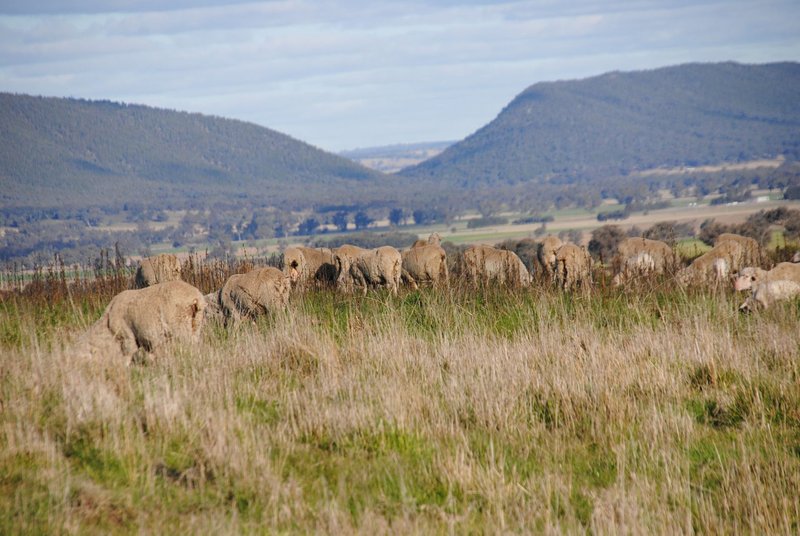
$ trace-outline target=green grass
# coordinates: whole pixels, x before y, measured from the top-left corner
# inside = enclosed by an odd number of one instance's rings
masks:
[[[259,532],[627,532],[792,532],[798,528],[797,491],[800,487],[800,371],[797,364],[799,307],[794,303],[747,317],[736,312],[739,296],[699,289],[680,291],[660,280],[631,292],[599,288],[584,296],[540,288],[523,291],[462,288],[348,295],[319,290],[293,299],[288,312],[230,332],[210,325],[198,345],[175,345],[161,361],[120,370],[109,363],[80,361],[61,349],[63,338],[75,335],[101,312],[104,300],[37,302],[20,299],[2,302],[0,309],[0,533]]]
[[[679,256],[685,259],[693,259],[701,255],[712,248],[711,247],[698,239],[686,239],[678,242],[677,249]]]

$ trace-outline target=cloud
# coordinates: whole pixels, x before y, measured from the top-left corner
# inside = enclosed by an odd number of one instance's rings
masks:
[[[118,13],[138,13],[156,11],[178,11],[200,7],[240,4],[240,1],[226,2],[218,0],[172,0],[168,1],[154,0],[82,0],[66,2],[58,0],[42,0],[35,2],[24,0],[5,0],[0,7],[0,14],[23,15],[62,15]]]
[[[521,1],[467,2],[423,0],[323,2],[296,0],[262,2],[208,1],[21,2],[13,0],[0,5],[0,89],[37,94],[120,100],[238,118],[259,123],[328,149],[438,139],[461,139],[493,118],[512,97],[537,81],[584,77],[612,70],[631,70],[692,61],[735,60],[753,62],[800,59],[800,38],[793,23],[800,18],[800,5],[796,1],[592,2]]]

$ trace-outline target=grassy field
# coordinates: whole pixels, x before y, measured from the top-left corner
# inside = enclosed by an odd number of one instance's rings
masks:
[[[541,216],[552,216],[555,220],[546,224],[546,233],[555,234],[564,231],[578,231],[582,233],[584,243],[588,243],[592,230],[605,225],[616,225],[626,230],[634,226],[646,229],[659,222],[689,223],[697,229],[706,219],[713,219],[721,223],[742,223],[749,216],[760,211],[784,207],[791,209],[800,209],[800,202],[773,199],[763,202],[754,202],[726,205],[712,205],[706,200],[698,204],[694,198],[673,199],[674,207],[633,213],[628,219],[598,222],[596,211],[572,208],[546,212]],[[536,238],[540,234],[542,223],[494,225],[476,228],[467,228],[468,221],[480,215],[472,214],[460,218],[448,224],[412,225],[390,228],[387,221],[378,222],[378,226],[369,229],[378,232],[398,231],[417,234],[421,238],[427,238],[431,232],[438,232],[442,239],[457,244],[486,243],[497,243],[507,239]],[[258,252],[276,252],[286,245],[300,245],[321,235],[297,236],[251,241],[234,242],[235,247],[253,246]],[[154,252],[175,251],[169,243],[152,247]],[[601,212],[624,209],[624,205],[608,204],[602,207]],[[511,221],[526,216],[519,213],[504,213],[500,215]],[[325,237],[339,237],[343,233],[331,232]],[[768,197],[774,193],[764,191],[758,193]]]
[[[584,297],[543,288],[525,291],[450,289],[348,297],[324,290],[293,298],[288,312],[232,332],[208,325],[200,344],[172,346],[156,363],[123,368],[112,362],[85,362],[69,355],[66,342],[100,315],[114,288],[9,297],[0,302],[0,533],[76,533],[417,532],[780,533],[800,532],[800,306],[791,302],[749,317],[737,313],[740,298],[727,291],[678,291],[666,282],[656,282],[627,293],[601,287]]]

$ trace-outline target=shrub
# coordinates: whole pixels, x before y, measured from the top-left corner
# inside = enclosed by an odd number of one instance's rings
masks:
[[[629,213],[627,209],[621,209],[623,210],[609,211],[611,212],[600,213],[596,216],[598,221],[618,220],[623,220],[629,218]]]
[[[495,225],[503,225],[508,223],[508,219],[503,217],[495,216],[488,216],[470,220],[469,220],[467,224],[467,228],[477,228],[490,226]]]
[[[613,225],[605,225],[592,231],[592,237],[588,245],[588,250],[591,255],[606,262],[610,261],[616,252],[618,244],[627,237],[625,233],[620,227]]]

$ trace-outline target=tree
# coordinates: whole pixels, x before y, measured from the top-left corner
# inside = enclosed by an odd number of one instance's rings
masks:
[[[360,230],[364,229],[370,225],[374,220],[368,216],[364,211],[360,211],[355,214],[354,221],[356,229]]]
[[[664,242],[671,246],[675,245],[678,237],[677,234],[677,230],[674,222],[664,221],[666,222],[658,222],[644,232],[642,235],[645,239],[658,240]]]
[[[341,211],[334,214],[331,221],[339,230],[343,232],[347,230],[348,222],[348,212]]]
[[[478,210],[482,217],[487,218],[492,216],[498,212],[500,208],[500,204],[496,199],[492,199],[482,198],[477,204]]]
[[[419,225],[422,225],[445,220],[445,213],[439,209],[418,209],[413,211],[412,215],[415,223]]]
[[[576,244],[580,244],[582,240],[583,236],[582,232],[576,229],[570,229],[568,235],[568,237],[569,241]]]
[[[275,236],[280,237],[286,237],[295,220],[289,212],[285,211],[280,211],[275,214],[273,222]]]
[[[316,230],[320,225],[319,221],[315,217],[310,217],[301,222],[298,228],[298,235],[310,235],[314,234]]]
[[[628,237],[642,237],[643,233],[642,229],[635,225],[628,229],[627,233],[626,233]]]
[[[719,223],[712,219],[707,219],[700,225],[700,232],[698,235],[698,239],[709,245],[713,245],[718,235],[724,233],[732,231],[729,226],[724,224]]]
[[[392,226],[398,226],[402,224],[405,219],[405,214],[403,208],[392,208],[389,214],[389,221]]]
[[[242,233],[242,237],[245,239],[252,239],[271,238],[274,234],[271,224],[271,220],[266,213],[257,211],[252,214],[250,219],[246,224]]]
[[[101,224],[103,216],[102,212],[96,207],[90,207],[84,211],[82,215],[83,219],[87,226],[95,227]]]
[[[791,200],[795,200],[800,199],[800,185],[792,185],[787,187],[784,193],[784,199]]]
[[[659,240],[673,246],[678,242],[678,239],[687,236],[694,236],[694,229],[691,224],[685,223],[680,223],[672,221],[663,221],[657,223],[642,233],[642,236],[651,240]]]
[[[233,256],[234,250],[230,237],[226,236],[222,236],[217,242],[208,254],[209,258],[220,259],[224,259]]]

